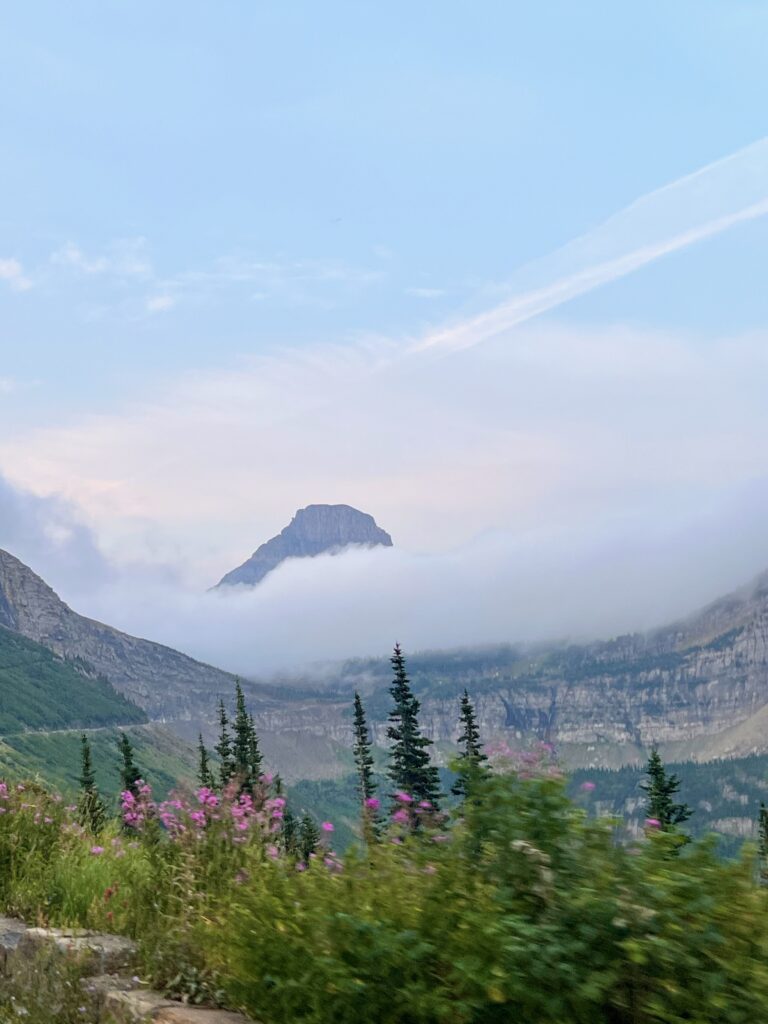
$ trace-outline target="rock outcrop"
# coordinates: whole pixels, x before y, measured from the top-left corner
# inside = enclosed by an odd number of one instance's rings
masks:
[[[238,585],[254,586],[286,559],[314,557],[324,553],[336,554],[351,546],[393,546],[390,534],[378,527],[372,516],[345,505],[330,505],[314,504],[298,510],[290,523],[279,534],[260,546],[249,559],[223,577],[216,587]]]
[[[22,562],[6,551],[0,550],[0,625],[38,643],[78,666],[83,672],[105,676],[115,688],[156,719],[181,718],[212,709],[219,696],[230,697],[234,682],[229,674],[195,660],[163,645],[131,636],[109,626],[78,614],[68,607],[44,581]]]

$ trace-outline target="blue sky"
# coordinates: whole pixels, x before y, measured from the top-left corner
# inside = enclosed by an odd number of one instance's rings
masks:
[[[459,310],[525,263],[570,240],[639,195],[753,141],[765,132],[764,41],[768,11],[759,3],[597,4],[404,4],[92,3],[13,5],[1,15],[2,104],[0,250],[28,270],[36,288],[0,296],[5,375],[37,383],[13,414],[39,418],[110,405],[154,376],[223,362],[268,347],[350,339],[364,332],[408,332]],[[727,307],[730,326],[763,322],[766,290],[753,287],[750,264],[764,246],[768,226],[756,224],[575,303],[567,315],[587,321],[619,317],[649,324],[720,327]],[[93,265],[128,245],[153,274],[83,273],[50,259],[69,244]],[[193,277],[173,309],[148,313],[145,306],[180,274]],[[195,284],[193,276],[220,270],[222,281]],[[257,264],[246,280],[232,283],[239,267]]]
[[[112,560],[192,567],[198,584],[216,579],[309,501],[344,500],[369,510],[412,552],[454,551],[481,535],[611,517],[648,527],[726,502],[763,479],[767,421],[762,411],[768,217],[753,215],[556,304],[522,326],[509,325],[462,353],[410,363],[401,352],[500,306],[529,275],[551,284],[561,248],[578,238],[576,271],[605,243],[613,256],[637,246],[648,202],[648,237],[658,240],[698,226],[707,196],[692,210],[686,185],[658,203],[656,190],[765,138],[767,6],[757,2],[596,3],[401,3],[91,2],[41,3],[8,5],[0,15],[0,472],[26,498],[53,502],[54,534],[64,536],[62,508]],[[711,216],[733,212],[756,198],[737,175],[716,187]]]

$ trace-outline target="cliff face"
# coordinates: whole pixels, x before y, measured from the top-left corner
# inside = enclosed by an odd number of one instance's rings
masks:
[[[553,646],[531,650],[502,647],[460,652],[440,652],[412,656],[408,661],[411,678],[422,705],[420,718],[425,731],[436,743],[437,756],[448,760],[458,737],[458,700],[465,686],[474,700],[481,732],[487,743],[502,739],[514,745],[539,740],[553,743],[569,766],[617,766],[644,762],[649,746],[657,744],[666,760],[706,760],[768,752],[768,573],[744,589],[718,601],[691,618],[647,635],[633,635],[590,645]],[[263,728],[276,736],[293,732],[327,739],[342,748],[352,743],[348,699],[315,703],[276,702],[257,716]],[[386,747],[389,663],[371,660],[348,665],[339,672],[339,687],[365,691],[370,727],[377,745]]]
[[[84,662],[96,673],[106,676],[115,688],[156,719],[183,718],[203,707],[212,707],[220,695],[231,695],[234,679],[226,673],[197,661],[162,645],[130,636],[106,625],[79,615],[70,609],[40,577],[8,552],[0,550],[0,624],[42,645],[61,657],[71,661]]]
[[[299,510],[291,521],[279,534],[260,546],[248,560],[224,576],[217,587],[240,584],[251,586],[257,585],[264,577],[286,559],[313,557],[323,553],[335,554],[351,546],[392,546],[391,536],[377,526],[373,517],[346,505],[311,505]]]

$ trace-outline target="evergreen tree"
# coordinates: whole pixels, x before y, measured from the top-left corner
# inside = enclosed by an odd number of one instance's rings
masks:
[[[374,795],[376,784],[373,777],[373,770],[374,760],[371,754],[371,742],[363,705],[359,693],[355,691],[354,698],[354,742],[353,751],[356,767],[358,792],[363,803]]]
[[[251,725],[241,684],[238,679],[235,684],[235,704],[234,737],[232,748],[234,765],[234,772],[245,787],[250,781],[250,768],[249,764],[251,741]]]
[[[300,835],[300,823],[298,823],[287,805],[284,810],[282,830],[282,844],[284,852],[288,855],[295,855],[299,852],[298,848]]]
[[[693,812],[686,803],[677,803],[673,799],[680,789],[680,781],[676,774],[668,774],[655,746],[649,757],[646,769],[648,780],[640,785],[647,795],[646,809],[648,818],[659,822],[659,827],[664,831],[674,831],[676,827],[690,818]]]
[[[263,757],[261,753],[254,721],[252,713],[249,716],[249,734],[248,765],[249,773],[252,786],[257,784],[263,773]]]
[[[314,820],[309,813],[305,813],[302,818],[298,830],[298,839],[297,841],[298,851],[303,861],[307,862],[311,854],[315,852],[319,844],[320,838],[320,834],[317,826]]]
[[[480,741],[474,707],[465,688],[460,704],[460,721],[463,727],[463,731],[458,741],[460,747],[457,770],[458,777],[452,788],[452,793],[457,796],[465,797],[473,782],[487,773],[487,757],[483,752],[483,745]]]
[[[219,769],[221,788],[226,786],[232,778],[235,772],[235,766],[233,758],[232,742],[229,731],[229,722],[223,700],[219,701],[219,723],[220,729],[218,742],[214,748],[219,759],[220,765]]]
[[[81,826],[86,829],[94,835],[98,835],[104,827],[106,816],[106,810],[97,789],[92,763],[90,745],[84,732],[81,736],[81,770],[79,778],[80,790],[78,801],[78,820]]]
[[[762,886],[768,885],[768,809],[765,804],[761,801],[758,822],[758,844],[759,866],[759,881]]]
[[[208,752],[203,742],[202,734],[199,734],[198,755],[199,755],[198,780],[201,787],[205,787],[210,789],[214,788],[215,784],[213,773],[210,767],[210,761]]]
[[[138,783],[142,778],[141,773],[134,762],[133,755],[133,747],[127,735],[123,731],[118,746],[122,762],[120,771],[122,786],[124,791],[130,791],[134,796],[138,796]]]
[[[428,801],[437,809],[440,795],[438,770],[430,762],[428,749],[433,743],[421,734],[418,719],[420,704],[412,692],[405,668],[405,662],[400,646],[396,643],[391,661],[395,675],[389,691],[395,703],[389,715],[387,735],[393,742],[390,752],[388,774],[396,789],[407,793],[418,801]]]

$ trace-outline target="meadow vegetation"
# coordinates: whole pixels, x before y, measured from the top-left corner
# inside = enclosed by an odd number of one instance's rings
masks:
[[[589,817],[584,806],[595,785],[586,781],[581,796],[570,799],[562,772],[546,747],[520,754],[505,747],[483,750],[474,726],[469,698],[462,709],[465,743],[456,764],[458,804],[441,811],[436,777],[421,757],[428,748],[417,728],[418,703],[408,694],[404,670],[393,689],[393,746],[401,745],[390,765],[390,792],[377,791],[367,755],[368,735],[361,706],[357,733],[359,841],[343,855],[336,852],[336,825],[294,818],[278,781],[263,771],[248,779],[238,766],[261,764],[252,723],[242,707],[231,736],[225,714],[227,777],[205,756],[208,784],[161,801],[127,763],[120,816],[94,827],[78,804],[68,803],[37,784],[0,785],[0,910],[32,922],[103,929],[138,939],[145,983],[192,1001],[240,1009],[266,1024],[559,1024],[742,1023],[768,1019],[768,900],[749,849],[737,860],[721,860],[711,839],[681,842],[677,781],[658,768],[649,799],[658,814],[632,835],[615,819]],[[410,771],[413,787],[399,787],[397,779]],[[415,761],[402,737],[417,739]],[[421,782],[432,787],[432,799],[419,790]]]

